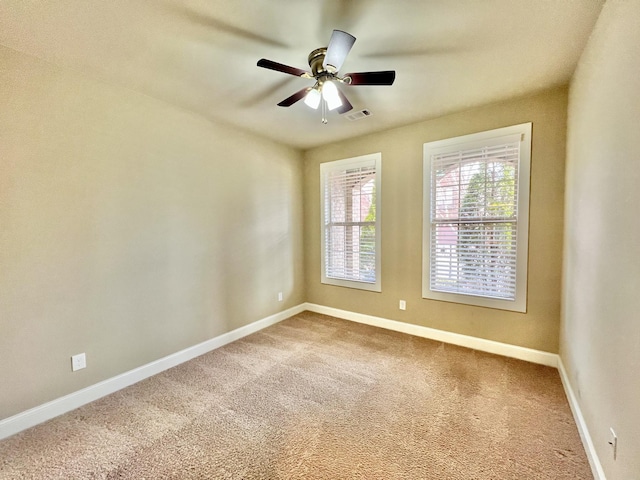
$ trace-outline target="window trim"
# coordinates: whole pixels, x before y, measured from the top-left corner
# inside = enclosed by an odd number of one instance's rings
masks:
[[[369,154],[320,164],[320,215],[321,283],[331,285],[375,292],[381,292],[381,201],[382,195],[381,172],[382,165],[381,160],[381,152]],[[325,182],[327,173],[334,170],[343,170],[349,168],[355,168],[371,162],[375,161],[375,186],[376,190],[375,201],[376,216],[375,225],[375,267],[376,277],[375,282],[368,282],[333,278],[326,275],[326,263],[325,253],[326,249],[325,200]]]
[[[422,298],[526,313],[527,312],[528,251],[529,229],[530,183],[532,122],[425,143],[423,147],[423,235]],[[496,138],[515,134],[520,134],[520,154],[518,172],[516,267],[516,291],[515,300],[503,299],[430,290],[431,252],[431,233],[432,229],[431,216],[431,156],[449,151],[472,149],[480,143],[489,142]]]

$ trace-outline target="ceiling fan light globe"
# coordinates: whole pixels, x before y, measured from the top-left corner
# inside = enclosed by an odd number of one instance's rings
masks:
[[[304,103],[308,106],[314,109],[317,109],[320,103],[322,95],[321,94],[317,89],[314,88],[309,91],[305,97]]]
[[[333,110],[341,106],[342,106],[342,101],[339,95],[336,85],[330,81],[325,81],[322,87],[322,95],[323,99],[327,102],[327,106],[329,110]]]

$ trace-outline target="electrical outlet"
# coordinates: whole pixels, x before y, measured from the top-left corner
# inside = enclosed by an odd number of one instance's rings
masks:
[[[279,302],[283,301],[283,292],[279,292],[278,295],[278,300]]]
[[[399,309],[402,310],[406,310],[406,301],[404,300],[400,300],[399,303]]]
[[[612,449],[613,459],[616,460],[617,454],[617,436],[613,428],[610,428],[610,433],[609,442],[608,442]]]
[[[85,352],[80,354],[74,355],[71,358],[72,367],[72,371],[75,371],[86,368],[86,356]]]

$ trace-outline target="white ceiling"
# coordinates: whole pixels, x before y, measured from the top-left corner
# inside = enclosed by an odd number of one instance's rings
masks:
[[[216,121],[222,121],[296,147],[305,148],[418,121],[567,83],[605,0],[599,0],[225,0],[0,0],[0,44],[77,72],[148,95]],[[353,122],[331,111],[328,125],[321,125],[320,114],[300,102],[286,109],[275,104],[302,88],[313,85],[312,81],[256,67],[257,59],[264,58],[308,70],[307,58],[311,50],[327,45],[333,29],[343,29],[358,38],[341,71],[397,70],[394,86],[343,86],[343,90],[356,110],[369,109],[373,116]]]

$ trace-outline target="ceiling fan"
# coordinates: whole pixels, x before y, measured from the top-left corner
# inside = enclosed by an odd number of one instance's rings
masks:
[[[336,110],[341,114],[350,111],[353,107],[347,98],[336,85],[341,84],[353,86],[360,85],[392,85],[395,79],[395,71],[377,71],[371,72],[349,73],[339,76],[338,72],[355,42],[356,38],[348,33],[340,30],[333,30],[328,47],[322,47],[314,50],[309,54],[308,61],[311,71],[310,72],[262,58],[257,62],[257,66],[304,78],[315,79],[315,85],[302,89],[280,102],[277,106],[288,107],[304,98],[304,103],[316,110],[321,105],[322,113],[322,123],[327,124],[326,110]]]

